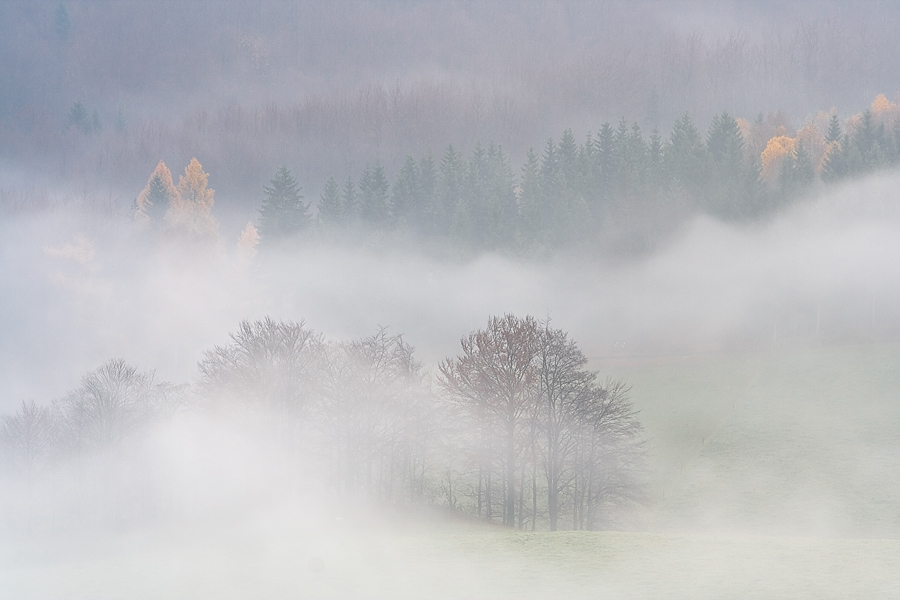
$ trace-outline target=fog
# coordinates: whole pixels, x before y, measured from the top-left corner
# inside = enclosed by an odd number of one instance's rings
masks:
[[[773,221],[750,227],[730,226],[699,216],[663,251],[636,259],[592,258],[579,252],[533,262],[495,254],[447,260],[400,248],[312,244],[296,253],[258,255],[252,266],[242,265],[233,247],[205,256],[189,256],[181,247],[159,248],[134,239],[129,225],[118,218],[81,215],[77,206],[11,218],[3,223],[4,330],[3,357],[11,375],[3,379],[4,408],[11,411],[21,398],[53,398],[63,393],[83,373],[113,355],[158,371],[168,380],[189,382],[203,351],[223,342],[241,319],[272,318],[305,322],[332,339],[347,340],[368,334],[381,325],[403,334],[430,368],[457,349],[459,337],[483,324],[487,316],[507,312],[548,317],[573,335],[589,357],[691,353],[842,342],[896,341],[900,316],[896,302],[900,273],[892,258],[897,251],[900,216],[894,197],[898,175],[886,174],[840,186],[816,200],[802,203]]]
[[[0,588],[0,598],[214,597],[409,598],[435,597],[786,598],[896,597],[900,590],[900,428],[900,110],[895,40],[899,12],[891,3],[811,3],[389,2],[336,3],[0,2]],[[280,164],[298,177],[303,223],[280,239],[262,222]],[[158,161],[178,172],[195,156],[207,206],[169,177],[168,205],[147,203]],[[410,192],[406,214],[397,191],[410,156],[415,169],[433,159],[433,190]],[[327,220],[328,177],[361,190],[338,221]],[[714,124],[731,123],[738,145],[730,173],[713,149]],[[371,167],[386,171],[381,218],[360,200]],[[621,123],[609,130],[619,171],[603,171],[601,124]],[[448,194],[450,144],[458,150],[463,193]],[[574,138],[569,166],[552,171],[562,130]],[[697,122],[695,147],[676,143],[685,111]],[[492,178],[477,179],[478,151],[487,148]],[[538,151],[529,183],[528,148]],[[700,168],[682,167],[696,149]],[[788,145],[772,160],[773,139]]]

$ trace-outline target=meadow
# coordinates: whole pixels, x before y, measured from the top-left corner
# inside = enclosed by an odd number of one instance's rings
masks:
[[[426,513],[413,517],[397,514],[364,524],[337,519],[326,506],[299,511],[296,506],[269,503],[232,520],[211,516],[177,524],[123,531],[54,533],[0,544],[0,596],[12,598],[241,598],[248,597],[287,598],[549,598],[896,598],[900,592],[900,444],[900,346],[891,343],[773,348],[767,351],[642,358],[620,357],[595,358],[592,365],[603,374],[628,379],[649,440],[650,501],[632,531],[576,532],[521,532],[466,519]]]

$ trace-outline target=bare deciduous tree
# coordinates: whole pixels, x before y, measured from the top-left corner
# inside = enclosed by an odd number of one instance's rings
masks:
[[[39,406],[33,401],[23,401],[18,410],[14,415],[4,417],[0,431],[0,438],[6,448],[15,467],[22,468],[27,478],[31,477],[41,461],[46,458],[51,451],[56,439],[56,423],[52,411],[47,407]]]
[[[462,352],[457,358],[445,360],[440,366],[443,387],[450,395],[480,417],[480,421],[489,427],[492,422],[501,428],[505,454],[499,458],[503,466],[504,481],[503,524],[515,526],[517,460],[521,451],[518,433],[524,418],[533,411],[536,400],[535,387],[536,375],[533,363],[538,352],[539,324],[533,317],[518,318],[509,314],[501,317],[491,317],[486,329],[476,331],[461,340]],[[487,441],[491,439],[491,431],[486,431]]]
[[[267,317],[261,321],[242,321],[236,333],[230,334],[231,342],[207,352],[199,365],[202,389],[208,397],[234,403],[240,406],[260,409],[280,418],[299,418],[303,410],[308,408],[318,386],[319,372],[323,366],[324,344],[320,335],[305,327],[305,322],[277,322]]]
[[[59,412],[63,440],[74,448],[103,447],[123,440],[131,434],[154,413],[154,374],[143,374],[120,359],[113,359],[83,377],[80,385],[55,404]]]

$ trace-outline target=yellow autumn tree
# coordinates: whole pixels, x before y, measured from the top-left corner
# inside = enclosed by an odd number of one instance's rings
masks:
[[[778,135],[769,139],[761,155],[762,177],[768,182],[773,184],[777,182],[782,163],[795,152],[796,146],[796,139],[783,135]]]
[[[879,94],[872,103],[871,109],[875,122],[879,125],[885,126],[887,128],[893,128],[900,120],[900,102],[890,102],[883,94]]]
[[[185,173],[180,177],[177,189],[177,198],[167,216],[173,228],[196,238],[213,237],[217,235],[217,226],[211,212],[214,201],[214,190],[208,187],[208,174],[204,172],[201,165],[197,159],[193,158],[185,169]]]
[[[240,234],[237,247],[237,251],[239,263],[244,264],[250,263],[256,254],[257,250],[256,248],[260,241],[260,237],[257,228],[249,221]]]
[[[884,94],[879,94],[872,103],[871,108],[873,112],[878,113],[886,111],[891,108],[891,104]]]
[[[163,161],[159,161],[144,188],[138,196],[136,201],[135,220],[144,225],[154,225],[158,226],[162,224],[169,209],[172,205],[178,202],[178,193],[169,170]]]

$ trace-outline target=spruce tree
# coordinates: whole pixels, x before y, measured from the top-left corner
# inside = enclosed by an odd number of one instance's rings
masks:
[[[406,228],[413,219],[413,213],[416,208],[419,192],[419,171],[415,160],[411,156],[407,156],[392,187],[390,210],[392,219],[402,228]]]
[[[726,112],[714,117],[707,134],[706,146],[709,168],[704,199],[704,209],[714,215],[728,219],[739,219],[747,216],[749,210],[742,185],[744,178],[744,141],[736,121]]]
[[[360,206],[359,195],[357,192],[356,187],[351,176],[348,176],[341,193],[342,219],[344,223],[354,222],[360,218]]]
[[[837,114],[833,114],[830,119],[828,131],[826,137],[826,142],[829,143],[840,142],[842,138],[842,131],[840,121]]]
[[[344,216],[343,205],[340,190],[333,176],[329,177],[319,201],[318,208],[318,220],[320,224],[330,227],[334,227],[343,224],[344,220]]]
[[[520,246],[529,247],[542,237],[542,231],[546,225],[542,218],[542,213],[540,165],[539,160],[532,147],[526,152],[526,161],[522,169],[522,175],[518,193],[518,211],[520,215]]]
[[[389,184],[383,166],[377,162],[373,167],[367,166],[360,181],[361,216],[365,221],[375,224],[382,224],[387,220],[388,212],[388,198]]]
[[[294,236],[307,226],[310,220],[309,207],[303,201],[300,186],[286,166],[281,166],[278,170],[268,186],[264,186],[265,197],[260,210],[260,219],[259,234],[263,243],[270,243],[289,238]]]

